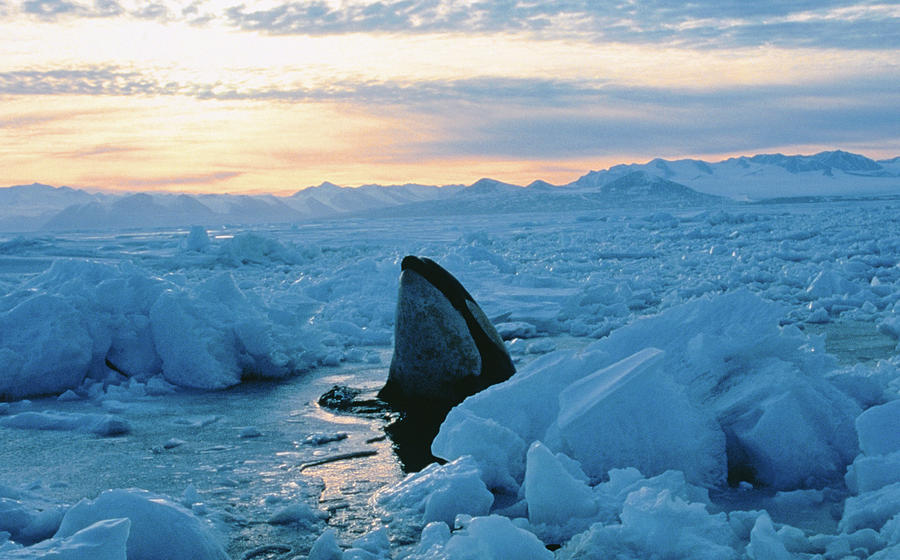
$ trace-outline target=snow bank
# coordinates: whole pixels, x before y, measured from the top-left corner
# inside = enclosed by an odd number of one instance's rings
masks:
[[[0,312],[0,359],[4,364],[4,374],[0,379],[0,397],[15,398],[41,394],[60,393],[69,388],[77,387],[87,373],[92,361],[92,338],[78,311],[64,298],[47,294],[39,294],[16,305],[7,311]]]
[[[29,492],[0,487],[0,557],[14,559],[59,558],[69,560],[167,560],[227,560],[221,538],[212,526],[183,507],[162,496],[138,489],[105,491],[94,500],[82,500],[72,507],[53,504]]]
[[[0,397],[13,398],[58,393],[77,388],[86,378],[107,379],[113,371],[144,380],[160,373],[174,385],[206,389],[223,388],[237,383],[246,375],[281,377],[314,366],[325,354],[313,329],[284,319],[258,300],[241,291],[230,273],[220,273],[196,284],[181,284],[152,275],[147,270],[125,263],[113,265],[87,260],[56,260],[50,268],[26,284],[24,288],[0,298],[0,355],[6,370],[0,381]]]
[[[242,232],[225,241],[217,250],[217,257],[221,262],[236,266],[251,264],[270,264],[274,263],[293,264],[303,263],[306,259],[297,249],[289,247],[272,238],[252,232]],[[201,250],[206,249],[200,232],[192,230],[187,241],[187,250]]]
[[[133,489],[129,490],[107,490],[93,501],[82,500],[66,513],[54,538],[59,539],[69,538],[99,522],[112,519],[129,519],[130,523],[127,540],[128,560],[225,560],[229,558],[223,548],[219,537],[212,528],[189,511],[164,497],[143,490]]]
[[[131,523],[129,519],[107,519],[92,524],[67,537],[50,539],[30,547],[23,547],[10,543],[4,543],[0,534],[0,554],[3,558],[11,560],[42,559],[67,560],[126,560],[134,557],[127,554],[126,542],[129,537]]]
[[[396,526],[391,528],[400,532],[418,531],[430,522],[440,521],[452,526],[458,514],[466,514],[475,516],[487,514],[494,500],[481,478],[480,472],[471,457],[465,456],[444,465],[432,464],[421,471],[409,476],[399,484],[381,489],[372,497],[372,502],[384,519],[393,521]]]
[[[785,309],[745,290],[719,296],[701,298],[625,326],[580,352],[557,352],[531,362],[509,381],[471,397],[450,412],[431,448],[434,455],[450,460],[470,453],[486,473],[489,484],[509,488],[523,480],[522,459],[510,461],[505,467],[494,458],[523,453],[527,444],[541,439],[553,450],[571,454],[593,480],[599,480],[609,468],[639,465],[652,475],[670,468],[682,470],[691,482],[709,486],[725,484],[725,474],[782,489],[824,485],[839,478],[858,451],[853,419],[860,413],[859,406],[822,376],[835,365],[822,351],[821,343],[794,328],[778,326]],[[479,442],[501,440],[490,449]],[[650,345],[665,352],[646,350]]]
[[[668,559],[715,560],[738,558],[733,548],[738,541],[725,513],[709,514],[705,504],[689,502],[667,490],[644,487],[628,494],[620,513],[620,523],[597,523],[588,530],[573,537],[559,552],[557,559],[601,560],[608,558],[644,558],[655,557]]]
[[[15,542],[21,544],[31,544],[52,537],[56,531],[61,521],[65,511],[64,507],[47,501],[30,492],[17,490],[9,487],[0,485],[0,542],[4,533]]]
[[[457,515],[453,524],[437,521],[427,524],[422,531],[416,549],[409,557],[414,559],[549,558],[616,558],[715,559],[740,558],[736,551],[749,536],[739,535],[740,524],[723,513],[709,513],[710,501],[706,490],[688,483],[680,472],[670,471],[648,479],[634,468],[610,471],[607,481],[590,487],[575,462],[561,454],[554,455],[545,445],[537,442],[529,448],[523,508],[513,506],[489,515]],[[390,509],[391,503],[381,503],[389,508],[394,523],[409,516],[409,510]],[[566,543],[555,556],[545,549],[544,543]],[[397,485],[391,492],[403,492],[413,475]],[[321,538],[323,551],[326,543],[336,545],[325,533]],[[325,558],[349,558],[345,555],[321,556]],[[748,513],[751,526],[757,514]]]
[[[0,418],[0,426],[23,429],[75,431],[97,434],[103,436],[113,436],[126,434],[131,431],[130,424],[124,419],[112,414],[80,413],[70,413],[58,411],[44,411],[40,412],[24,412]]]
[[[848,487],[855,495],[846,500],[839,526],[844,533],[865,529],[884,530],[892,519],[900,519],[900,435],[900,400],[895,400],[887,403],[869,408],[855,419],[861,453],[848,469],[845,479]],[[898,545],[898,535],[891,534],[889,543]]]
[[[665,353],[657,349],[648,348],[570,384],[558,394],[560,411],[555,423],[548,428],[548,439],[559,439],[561,449],[579,462],[588,474],[596,478],[615,468],[633,466],[644,472],[656,474],[669,469],[682,470],[696,482],[714,485],[725,479],[727,468],[725,449],[725,437],[715,418],[690,402],[683,388],[674,382],[663,367]]]
[[[585,475],[579,471],[574,474],[567,469],[561,458],[556,456],[541,442],[534,442],[528,450],[525,477],[523,489],[528,508],[528,519],[533,524],[564,525],[574,518],[591,518],[598,511],[591,488],[587,484]]]
[[[515,526],[507,517],[494,515],[463,520],[461,528],[450,535],[446,525],[437,524],[427,527],[417,551],[408,558],[412,560],[423,560],[439,558],[449,560],[502,560],[513,558],[520,560],[552,560],[555,556],[544,547],[543,543],[531,533]]]

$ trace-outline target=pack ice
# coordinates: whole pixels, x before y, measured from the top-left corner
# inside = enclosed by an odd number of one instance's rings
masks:
[[[141,382],[159,375],[169,384],[200,389],[218,389],[234,385],[246,376],[278,378],[314,367],[326,358],[317,334],[304,323],[308,317],[278,312],[239,288],[228,269],[209,274],[200,282],[190,282],[177,275],[162,277],[127,262],[109,263],[83,259],[58,259],[44,272],[0,300],[0,356],[7,368],[0,380],[0,396],[11,398],[60,393],[80,386],[85,379],[105,380],[111,368]],[[231,239],[215,258],[219,260],[252,260],[257,254],[264,263],[293,258],[287,249],[271,239],[248,234]],[[199,243],[190,237],[187,246],[192,247]]]
[[[428,254],[455,272],[506,336],[519,373],[452,409],[431,448],[443,461],[381,489],[371,500],[375,531],[349,543],[320,523],[296,526],[318,538],[309,558],[444,559],[492,558],[749,559],[896,559],[900,554],[900,413],[896,358],[849,365],[838,363],[811,327],[858,320],[891,345],[896,343],[900,244],[894,211],[880,202],[866,206],[677,213],[579,214],[562,219],[528,216],[344,224],[347,232],[325,225],[313,232],[289,229],[210,238],[198,230],[180,237],[162,235],[145,244],[116,239],[116,258],[64,239],[8,241],[4,267],[30,267],[25,275],[0,275],[0,356],[2,360],[0,424],[27,428],[85,430],[95,438],[129,427],[126,401],[152,395],[164,401],[177,386],[216,390],[252,377],[282,378],[325,364],[372,361],[367,347],[390,347],[398,259],[405,254]],[[0,487],[0,556],[14,558],[166,558],[182,549],[196,558],[220,558],[221,545],[209,511],[178,506],[179,500],[138,490],[103,490],[77,506],[53,502],[28,489]],[[23,397],[45,394],[100,403],[104,413],[78,416],[31,409]],[[166,547],[124,545],[150,527],[176,525],[185,529]],[[302,511],[286,510],[281,518],[298,519]]]

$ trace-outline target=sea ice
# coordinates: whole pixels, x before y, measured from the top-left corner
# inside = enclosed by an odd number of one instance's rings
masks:
[[[896,482],[878,489],[847,498],[844,505],[844,511],[839,524],[839,529],[845,532],[850,532],[865,528],[871,528],[879,530],[893,517],[900,514],[900,482]]]
[[[267,523],[275,525],[296,525],[306,527],[313,526],[328,518],[328,513],[324,511],[314,508],[304,503],[295,503],[284,507],[275,512],[268,518]]]
[[[519,489],[519,481],[525,472],[525,455],[527,447],[523,439],[513,431],[490,418],[484,418],[468,410],[460,409],[453,424],[443,428],[433,442],[432,449],[437,450],[446,457],[459,457],[470,456],[477,460],[482,478],[489,489],[506,491],[513,494]]]
[[[314,543],[309,553],[307,560],[343,560],[343,552],[339,545],[336,532],[333,528],[328,528],[320,535]]]
[[[869,408],[856,418],[856,429],[858,434],[860,450],[867,455],[884,455],[900,451],[900,399],[885,404]]]
[[[689,502],[666,488],[662,489],[646,486],[629,492],[619,515],[620,523],[596,523],[589,530],[575,536],[558,552],[557,559],[602,560],[609,558],[638,559],[651,557],[669,560],[718,560],[738,558],[733,548],[737,539],[724,513],[712,514],[707,511],[706,504]]]
[[[778,327],[784,309],[745,290],[718,296],[700,298],[631,323],[578,352],[558,351],[527,364],[510,380],[467,399],[449,413],[432,445],[432,453],[450,461],[466,450],[496,479],[521,481],[520,461],[511,461],[505,473],[482,452],[459,440],[475,438],[487,419],[517,435],[524,443],[542,439],[553,450],[568,452],[593,477],[603,476],[605,469],[638,463],[656,473],[669,468],[683,469],[690,480],[710,485],[722,484],[725,464],[735,477],[748,478],[779,489],[823,485],[840,478],[857,452],[857,439],[853,423],[860,410],[857,404],[822,376],[836,366],[809,337],[790,327]],[[597,422],[611,423],[616,429],[599,429]],[[647,347],[656,346],[665,352],[657,355]],[[603,415],[615,404],[618,414]],[[604,448],[617,449],[604,459]],[[461,428],[462,424],[475,428],[472,434]],[[601,398],[609,401],[594,408]]]
[[[50,503],[26,491],[20,491],[0,485],[0,533],[4,532],[16,542],[20,544],[31,544],[51,537],[58,528],[65,511],[64,507]]]
[[[511,520],[505,517],[493,515],[484,517],[476,517],[466,520],[463,526],[452,533],[446,541],[435,537],[434,526],[428,526],[428,535],[423,535],[423,541],[429,545],[426,549],[410,556],[409,560],[505,560],[513,558],[520,560],[552,560],[555,556],[544,547],[543,543],[531,533],[515,526]],[[441,531],[445,537],[446,531]]]
[[[751,532],[750,541],[746,549],[748,557],[754,560],[792,560],[792,556],[776,533],[771,519],[767,514],[763,513],[757,520]]]
[[[205,227],[196,225],[191,227],[189,234],[185,242],[185,250],[192,251],[203,252],[210,246],[210,239]]]
[[[393,523],[410,526],[418,531],[431,521],[442,521],[451,527],[458,514],[483,515],[488,513],[494,499],[482,480],[480,472],[474,460],[468,456],[464,456],[444,465],[432,464],[421,471],[411,475],[395,485],[381,489],[372,497],[372,503],[384,513],[386,519],[391,519]]]
[[[321,358],[318,335],[299,325],[285,325],[272,319],[266,305],[242,292],[229,272],[220,273],[186,288],[128,263],[113,265],[86,260],[56,260],[48,270],[28,282],[26,290],[0,297],[0,354],[7,365],[7,374],[0,379],[0,395],[14,398],[60,392],[78,387],[86,377],[104,379],[113,370],[144,381],[161,373],[167,381],[176,385],[206,389],[222,388],[238,383],[245,374],[280,378],[315,365]]]
[[[860,454],[848,468],[845,478],[848,489],[855,494],[860,494],[878,489],[896,482],[900,482],[900,450],[889,454],[869,456]]]
[[[29,547],[20,548],[14,545],[4,545],[0,534],[0,557],[10,560],[35,560],[42,559],[65,560],[123,560],[143,557],[139,555],[132,555],[130,550],[125,547],[130,533],[131,520],[124,518],[119,519],[105,519],[92,524],[66,537],[56,537]]]
[[[0,360],[4,365],[0,394],[7,399],[67,392],[60,403],[0,402],[0,418],[29,425],[87,426],[88,416],[60,420],[52,409],[82,411],[93,404],[120,409],[127,419],[149,395],[168,396],[180,385],[203,388],[226,387],[252,376],[284,377],[316,366],[378,361],[392,341],[398,259],[405,254],[427,254],[453,268],[507,337],[534,337],[513,342],[521,371],[509,381],[470,398],[451,412],[433,445],[434,454],[452,461],[385,488],[376,504],[396,545],[421,539],[413,558],[500,557],[499,549],[529,542],[536,557],[550,557],[533,535],[564,547],[556,557],[689,558],[793,557],[894,559],[900,557],[900,524],[895,400],[900,394],[896,356],[888,357],[897,333],[900,240],[893,202],[870,204],[757,205],[725,210],[604,213],[580,208],[573,214],[440,220],[349,220],[336,229],[329,224],[301,224],[288,230],[143,232],[104,236],[74,234],[0,242]],[[109,539],[111,557],[122,558],[124,537],[140,528],[107,519],[70,537],[51,539],[68,507],[0,489],[1,554],[28,558],[96,538]],[[389,557],[379,535],[341,551],[334,534],[325,531],[313,559]],[[238,474],[219,461],[214,482],[227,497],[250,500],[246,463]],[[182,415],[185,425],[236,434],[253,420],[210,422],[229,415],[223,411]],[[195,488],[182,498],[204,530],[191,538],[207,539],[203,513],[223,499],[203,487],[204,504]],[[604,430],[587,430],[588,420],[620,426],[661,424],[633,441]],[[692,419],[688,433],[666,438],[667,420],[683,411]],[[721,486],[723,464],[741,489],[716,488],[712,505],[706,490],[689,482]],[[578,506],[582,523],[556,527],[565,501]],[[284,499],[271,501],[259,520],[285,509],[285,518],[301,518]],[[618,361],[647,357],[652,347],[665,353],[632,370]],[[721,496],[770,510],[733,512]],[[268,445],[276,431],[265,425],[266,438],[242,440],[240,447]],[[587,451],[599,441],[618,451],[600,459]],[[825,351],[825,339],[845,364],[864,359],[865,363],[842,369]],[[627,413],[611,419],[600,404],[618,407]],[[151,505],[141,502],[125,507],[132,513],[148,512]],[[694,446],[686,459],[673,451],[685,443]],[[830,534],[834,515],[842,515],[838,534]],[[480,521],[497,512],[515,520]],[[853,345],[877,337],[878,349]],[[158,517],[178,526],[181,519],[161,512]],[[526,351],[535,350],[563,349],[540,357]],[[656,454],[640,457],[638,441]],[[167,433],[148,444],[148,449],[170,438]],[[850,332],[844,320],[860,322]]]
[[[682,470],[691,482],[713,486],[723,483],[726,476],[725,437],[714,417],[704,413],[687,398],[683,388],[674,383],[663,368],[664,352],[650,347],[569,385],[558,396],[560,411],[555,424],[548,431],[558,429],[563,451],[580,462],[585,472],[596,480],[611,469],[632,466],[649,475],[656,475],[670,469]]]
[[[44,430],[77,431],[97,434],[103,436],[114,436],[126,434],[131,431],[131,427],[127,420],[113,414],[75,413],[56,411],[44,411],[42,412],[25,412],[0,418],[0,425],[13,428]]]
[[[40,294],[19,303],[6,312],[0,311],[0,359],[4,365],[4,374],[0,379],[0,398],[17,398],[45,394],[56,394],[78,386],[86,375],[92,359],[91,351],[92,343],[91,336],[79,312],[65,298],[48,294]]]
[[[390,560],[390,543],[387,531],[383,526],[372,531],[353,541],[350,548],[343,552],[343,560]]]
[[[130,521],[127,545],[129,560],[183,560],[196,559],[213,560],[217,559],[228,560],[228,556],[222,547],[221,538],[208,524],[183,507],[164,497],[143,490],[134,489],[130,490],[107,490],[94,500],[83,500],[67,511],[54,538],[59,539],[67,538],[100,521],[127,517]]]
[[[583,480],[573,477],[547,447],[539,442],[534,442],[528,450],[524,486],[524,493],[528,506],[529,521],[533,524],[563,525],[573,518],[586,518],[598,513],[592,490]]]

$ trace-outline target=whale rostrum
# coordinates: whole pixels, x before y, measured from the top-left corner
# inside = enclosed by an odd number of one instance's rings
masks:
[[[402,261],[395,321],[394,351],[387,381],[377,396],[401,409],[412,410],[435,406],[447,409],[491,385],[508,379],[515,371],[510,355],[496,330],[474,299],[455,277],[431,259],[407,255]]]

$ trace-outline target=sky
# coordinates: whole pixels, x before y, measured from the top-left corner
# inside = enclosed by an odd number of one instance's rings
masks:
[[[699,0],[682,4],[668,1],[398,0],[266,0],[262,1],[0,0],[0,185],[39,183],[101,189],[285,194],[326,181],[348,186],[372,183],[468,184],[486,176],[520,185],[539,179],[565,185],[587,172],[620,163],[693,157],[710,161],[759,153],[806,154],[840,148],[878,159],[900,156],[900,2],[874,1]]]

